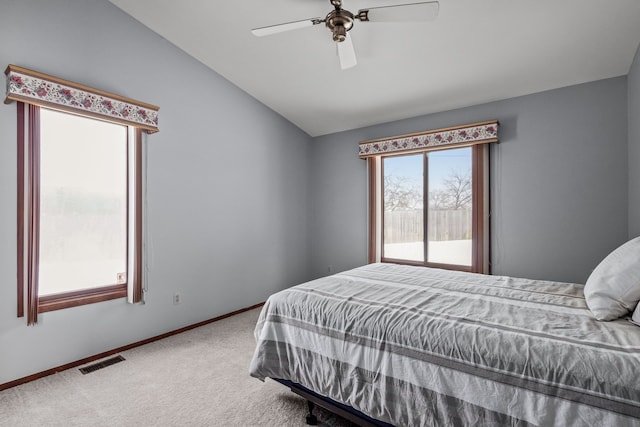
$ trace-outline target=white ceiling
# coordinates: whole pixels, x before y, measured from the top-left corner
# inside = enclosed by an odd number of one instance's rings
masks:
[[[324,17],[332,8],[327,0],[109,0],[114,4],[313,136],[320,135],[518,96],[550,89],[627,74],[640,40],[640,0],[440,0],[439,18],[432,22],[396,24],[356,21],[351,33],[358,60],[357,67],[341,71],[330,31],[321,25],[263,37],[255,37],[249,32],[252,28],[317,17]],[[415,2],[420,0],[344,0],[343,7],[355,14],[359,9]]]

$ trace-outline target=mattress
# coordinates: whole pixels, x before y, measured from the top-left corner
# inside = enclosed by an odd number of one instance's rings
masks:
[[[640,426],[640,381],[636,378],[640,365],[640,328],[625,319],[608,322],[596,321],[584,302],[583,285],[449,271],[429,268],[376,263],[305,283],[272,295],[264,305],[255,330],[257,344],[250,368],[250,375],[263,380],[267,377],[287,380],[301,385],[323,396],[350,406],[376,419],[398,426],[420,426],[443,425]]]

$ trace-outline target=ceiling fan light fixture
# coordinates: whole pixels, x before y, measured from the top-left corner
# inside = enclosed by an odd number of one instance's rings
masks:
[[[354,17],[352,13],[346,10],[335,7],[337,8],[326,15],[325,22],[326,27],[332,32],[334,42],[343,42],[346,37],[346,33],[353,27],[354,21]]]
[[[340,25],[334,27],[333,32],[333,40],[336,42],[343,42],[346,38],[346,31],[347,31],[344,26]]]

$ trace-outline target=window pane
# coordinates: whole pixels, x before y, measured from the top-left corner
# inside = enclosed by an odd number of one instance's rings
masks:
[[[424,249],[423,180],[423,154],[383,158],[383,164],[384,237],[383,258],[389,258],[424,262]]]
[[[471,180],[472,160],[472,148],[463,148],[431,152],[428,155],[428,180],[429,184],[428,219],[428,262],[471,266],[472,262],[472,184]]]
[[[117,284],[126,282],[127,228],[127,132],[124,126],[52,111],[42,108],[41,113],[41,183],[39,296]]]

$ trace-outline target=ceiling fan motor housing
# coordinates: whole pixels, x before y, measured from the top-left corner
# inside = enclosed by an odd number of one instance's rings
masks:
[[[333,40],[336,42],[343,42],[346,38],[346,33],[353,27],[354,19],[354,15],[349,11],[336,7],[336,9],[332,11],[326,16],[325,21],[326,26],[333,34]]]

